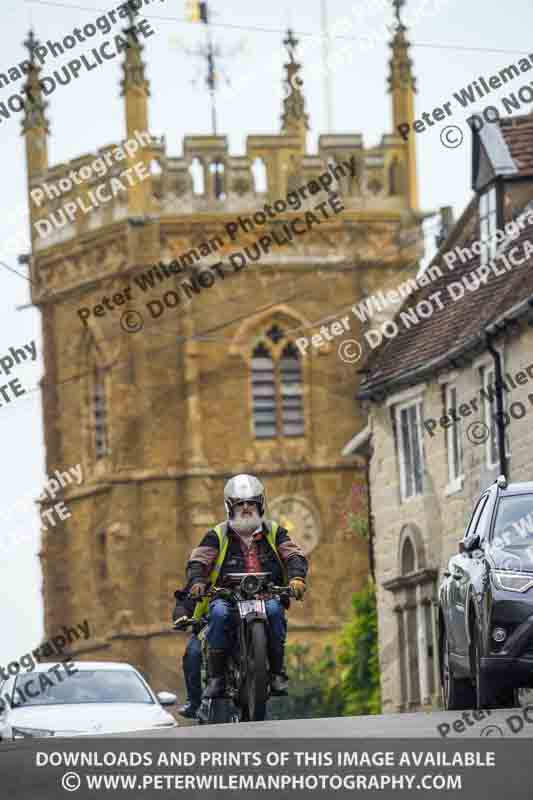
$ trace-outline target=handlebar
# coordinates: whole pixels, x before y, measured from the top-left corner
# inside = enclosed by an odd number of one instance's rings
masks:
[[[233,590],[226,587],[212,587],[201,594],[195,595],[188,593],[188,597],[197,603],[206,598],[212,599],[217,596],[231,594]],[[273,594],[285,595],[296,600],[293,589],[289,586],[277,586],[272,584],[265,587],[264,592],[266,594],[272,593]],[[186,630],[199,621],[189,617],[182,617],[172,623],[175,630]]]
[[[286,594],[290,597],[294,598],[294,592],[290,586],[284,586],[266,585],[260,593],[267,594]],[[193,599],[202,599],[205,597],[213,597],[222,594],[231,594],[234,590],[228,587],[213,587],[203,594]]]

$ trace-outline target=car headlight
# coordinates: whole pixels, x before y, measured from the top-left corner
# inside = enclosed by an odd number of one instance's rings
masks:
[[[526,592],[533,584],[533,575],[494,570],[492,573],[492,578],[496,588],[508,591],[521,592]]]
[[[54,736],[54,732],[50,730],[19,727],[12,727],[12,739],[35,738],[42,738]]]

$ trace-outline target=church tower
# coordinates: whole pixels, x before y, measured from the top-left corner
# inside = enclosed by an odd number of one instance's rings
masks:
[[[24,126],[30,191],[57,182],[101,159],[114,166],[101,175],[93,174],[58,197],[48,197],[32,212],[31,299],[42,315],[45,370],[42,386],[47,474],[82,464],[83,483],[63,489],[71,516],[43,533],[41,554],[46,634],[87,619],[92,636],[72,650],[77,657],[126,660],[143,669],[157,688],[181,686],[180,658],[187,638],[170,629],[174,590],[183,584],[187,556],[206,530],[224,517],[222,493],[225,480],[239,472],[253,472],[265,482],[270,516],[284,523],[309,554],[311,569],[306,601],[291,608],[289,642],[306,641],[316,650],[335,640],[350,609],[350,594],[362,586],[368,572],[366,546],[340,524],[355,483],[364,483],[364,463],[340,454],[354,430],[354,399],[359,380],[356,364],[344,362],[337,351],[340,338],[297,344],[343,316],[350,323],[345,339],[362,339],[361,323],[349,308],[367,295],[415,275],[423,216],[417,209],[414,139],[407,146],[394,130],[373,147],[365,147],[361,133],[320,134],[316,153],[308,150],[309,122],[294,33],[287,32],[283,106],[280,133],[247,135],[245,153],[232,154],[225,135],[185,136],[181,155],[168,153],[165,139],[149,134],[149,81],[130,19],[121,85],[125,114],[124,142],[109,144],[66,163],[49,165],[46,152],[48,132],[31,39]],[[403,28],[394,37],[391,78],[395,122],[412,113],[412,81]],[[54,218],[46,236],[35,235],[34,222]],[[357,409],[357,426],[364,426],[364,413]],[[89,207],[88,197],[109,198]],[[125,170],[139,178],[126,183]],[[64,214],[67,201],[76,213]]]

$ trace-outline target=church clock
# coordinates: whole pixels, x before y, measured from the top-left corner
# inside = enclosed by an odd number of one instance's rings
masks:
[[[305,500],[296,496],[281,496],[268,503],[270,516],[287,530],[291,539],[298,543],[307,556],[319,543],[320,531],[318,516],[309,503]]]

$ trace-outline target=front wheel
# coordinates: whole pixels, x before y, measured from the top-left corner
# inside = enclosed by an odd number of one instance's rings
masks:
[[[261,721],[265,719],[268,696],[267,646],[267,639],[265,625],[262,621],[257,620],[252,622],[249,629],[248,646],[247,685],[247,696],[248,716],[251,721]]]
[[[200,725],[205,724],[216,724],[237,723],[240,721],[238,711],[230,698],[222,697],[218,698],[211,698],[204,702],[197,716],[198,721]]]
[[[475,693],[471,683],[467,680],[461,680],[455,677],[452,670],[449,655],[449,643],[446,634],[444,632],[441,645],[442,695],[443,705],[445,710],[457,710],[472,709],[475,704]]]

